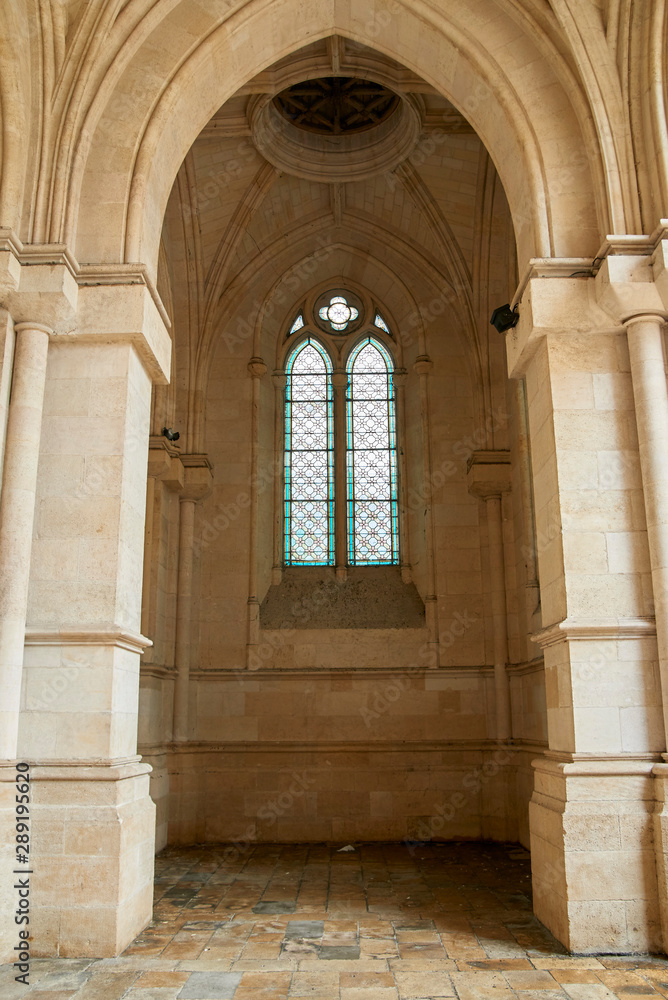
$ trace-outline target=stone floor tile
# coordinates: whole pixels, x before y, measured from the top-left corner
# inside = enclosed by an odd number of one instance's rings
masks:
[[[581,984],[598,984],[600,980],[596,971],[592,970],[575,968],[554,968],[550,970],[552,975],[556,982],[560,983]]]
[[[552,975],[546,970],[510,970],[503,973],[509,986],[516,991],[554,989],[558,988],[556,981]]]
[[[398,947],[394,939],[376,938],[368,940],[360,940],[360,954],[363,956],[390,958],[399,957]]]
[[[86,971],[70,971],[66,969],[60,972],[49,972],[44,977],[39,979],[38,986],[39,991],[48,991],[77,990],[86,983],[89,975]]]
[[[34,997],[38,1000],[69,1000],[69,998],[76,996],[77,991],[68,990],[60,991],[39,991],[31,990],[29,995]],[[17,997],[26,995],[26,987],[21,984],[14,984],[20,988],[21,992],[16,994]],[[4,998],[11,995],[9,991],[5,992],[4,986],[0,994]]]
[[[292,976],[289,992],[289,998],[298,997],[309,997],[313,1000],[332,1000],[338,996],[339,986],[339,972],[319,971],[315,973],[297,971]]]
[[[518,1000],[568,1000],[567,994],[559,989],[553,989],[551,990],[530,990],[517,993]]]
[[[639,972],[631,970],[603,970],[598,973],[598,978],[603,985],[615,992],[621,991],[625,997],[634,991],[640,994],[647,994],[648,992],[657,993],[650,985]]]
[[[283,971],[279,972],[274,971],[272,972],[243,972],[241,980],[241,986],[248,988],[254,987],[258,989],[266,989],[273,984],[274,986],[288,989],[292,978],[292,973]]]
[[[341,1000],[398,1000],[398,993],[396,988],[376,988],[372,987],[364,988],[347,988],[341,987],[340,992],[340,996]]]
[[[180,986],[175,987],[133,988],[128,991],[124,1000],[176,1000]]]
[[[601,962],[596,957],[590,956],[585,957],[556,955],[554,956],[537,956],[529,955],[531,963],[535,968],[544,969],[574,968],[595,970],[604,968]]]
[[[77,1000],[119,1000],[135,982],[140,974],[135,970],[127,970],[115,972],[104,969],[100,971],[93,971],[88,980],[77,992]]]
[[[193,972],[178,993],[178,1000],[233,1000],[237,988],[241,982],[242,974],[235,972]]]
[[[464,961],[457,961],[457,968],[461,971],[493,971],[516,970],[532,970],[532,966],[529,960],[525,958],[515,958],[511,959],[495,959]]]
[[[397,971],[406,972],[418,971],[439,972],[457,972],[457,967],[455,962],[448,959],[437,960],[419,959],[413,958],[411,959],[390,959],[388,963],[390,970],[396,973]]]
[[[350,989],[354,988],[358,989],[367,988],[395,988],[395,981],[393,975],[388,971],[383,972],[342,972],[340,975],[340,987]]]
[[[296,908],[294,901],[265,901],[257,903],[252,909],[252,913],[269,914],[275,914],[294,913]]]
[[[395,972],[394,976],[401,1000],[405,998],[422,997],[438,998],[443,997],[455,997],[456,993],[450,976],[444,972],[418,972]]]
[[[190,973],[184,970],[172,971],[151,971],[142,973],[137,980],[135,985],[141,988],[164,987],[172,987],[177,985],[180,987],[186,982],[189,977]]]
[[[360,948],[356,945],[323,945],[318,947],[317,952],[318,959],[330,961],[351,960],[360,958]]]
[[[601,983],[597,984],[562,984],[562,988],[570,1000],[617,1000],[616,995]]]
[[[285,939],[311,938],[320,938],[323,936],[324,926],[324,921],[289,921],[285,930]]]

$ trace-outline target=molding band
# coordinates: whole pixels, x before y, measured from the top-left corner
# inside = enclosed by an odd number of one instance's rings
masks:
[[[25,645],[35,646],[76,645],[114,646],[134,652],[141,653],[147,648],[153,645],[152,640],[138,633],[120,628],[100,629],[34,629],[30,628],[25,631]]]
[[[566,641],[579,640],[595,641],[600,640],[622,640],[642,638],[651,638],[656,636],[656,627],[654,618],[646,617],[636,618],[567,619],[549,626],[535,633],[530,638],[543,649]]]

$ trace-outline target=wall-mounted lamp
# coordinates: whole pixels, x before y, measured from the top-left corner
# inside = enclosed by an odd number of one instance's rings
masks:
[[[490,323],[494,326],[499,333],[504,333],[509,329],[514,327],[519,320],[519,314],[516,310],[512,310],[508,302],[502,306],[495,309],[491,317]]]
[[[174,442],[178,441],[180,437],[180,433],[170,428],[164,427],[162,431],[163,436],[165,436],[170,442]]]

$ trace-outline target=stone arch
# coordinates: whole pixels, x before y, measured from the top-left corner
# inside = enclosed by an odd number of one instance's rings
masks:
[[[209,319],[198,348],[192,405],[193,448],[204,450],[205,420],[201,402],[206,398],[209,376],[217,351],[222,350],[226,327],[234,322],[240,313],[252,317],[242,341],[237,342],[235,328],[231,327],[227,341],[233,350],[253,355],[262,353],[259,342],[260,332],[267,321],[267,306],[294,272],[299,272],[313,256],[313,236],[325,231],[330,222],[324,218],[314,230],[313,222],[287,246],[281,244],[267,249],[246,263],[244,267],[230,282]],[[382,227],[372,227],[365,219],[364,229],[369,251],[351,239],[345,243],[337,242],[329,245],[328,250],[345,255],[358,265],[371,265],[378,281],[388,281],[389,308],[398,315],[409,314],[411,321],[410,335],[415,341],[417,354],[425,333],[425,319],[418,306],[421,296],[426,304],[426,315],[429,316],[429,303],[436,300],[446,303],[458,320],[449,327],[448,333],[459,341],[467,362],[470,381],[475,400],[478,423],[482,426],[487,416],[481,387],[484,381],[477,340],[478,332],[453,288],[444,283],[434,263],[417,253],[414,247],[402,243]],[[268,278],[264,298],[249,310],[240,306],[239,293],[257,271]],[[333,277],[326,264],[313,270],[312,287],[325,283]],[[397,337],[403,342],[407,335],[398,322]]]
[[[350,5],[337,0],[305,7],[296,0],[278,0],[269,6],[259,0],[251,0],[230,14],[211,3],[196,29],[174,31],[176,26],[195,23],[189,0],[156,7],[121,45],[92,102],[79,134],[66,210],[54,205],[53,218],[64,217],[63,239],[72,243],[81,261],[142,261],[154,270],[163,213],[176,172],[194,138],[218,107],[247,79],[310,42],[336,33],[373,47],[422,76],[463,111],[492,155],[508,197],[522,263],[532,256],[580,256],[595,253],[601,236],[608,228],[624,229],[623,209],[614,189],[619,172],[604,158],[591,121],[594,112],[570,76],[545,26],[532,23],[509,4],[464,2],[446,15],[425,5],[398,1],[377,14],[367,5]],[[597,198],[600,178],[605,177],[605,198]]]

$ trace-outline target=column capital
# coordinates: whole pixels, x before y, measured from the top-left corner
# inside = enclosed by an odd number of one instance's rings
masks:
[[[408,374],[405,368],[398,368],[393,371],[392,378],[394,383],[397,388],[404,388],[406,384]]]
[[[473,453],[469,458],[467,470],[467,484],[469,493],[485,500],[493,498],[499,498],[505,493],[510,493],[512,489],[511,476],[511,461],[510,452],[506,450],[486,450]]]
[[[628,328],[636,323],[650,321],[662,324],[668,320],[668,310],[644,310],[628,316],[624,319],[624,326]]]
[[[272,381],[276,389],[281,391],[285,389],[287,385],[287,376],[282,369],[275,369],[272,373]]]
[[[647,251],[651,249],[644,244],[636,246],[632,245],[619,247],[624,252],[615,252],[617,245],[611,245],[607,255],[603,261],[594,280],[595,293],[599,305],[616,321],[624,324],[642,315],[658,315],[664,318],[668,315],[668,305],[663,300],[660,290],[660,286],[656,283],[652,252]]]
[[[187,454],[181,456],[181,461],[184,467],[184,486],[180,494],[180,501],[190,501],[197,503],[204,499],[210,494],[213,483],[213,469],[206,455]]]
[[[268,369],[262,358],[258,357],[252,357],[247,366],[247,370],[252,378],[263,378]]]
[[[0,229],[0,307],[7,308],[15,323],[38,323],[49,328],[54,336],[68,336],[87,341],[100,339],[132,342],[154,384],[165,384],[169,381],[172,347],[169,331],[171,322],[147,269],[142,263],[122,263],[80,264],[65,244],[23,244],[11,230]]]
[[[22,255],[23,261],[7,249],[3,253],[5,268],[0,284],[0,297],[17,325],[28,324],[48,329],[50,333],[70,333],[76,328],[79,290],[73,259],[61,248],[52,248],[48,254],[41,246],[40,251]]]
[[[433,363],[430,357],[426,355],[421,355],[415,360],[413,367],[415,372],[419,375],[426,375],[430,374],[433,368]]]
[[[332,374],[332,384],[335,389],[341,390],[346,388],[348,384],[348,374],[344,369],[336,368]]]
[[[185,480],[185,469],[178,449],[163,436],[151,435],[149,439],[148,475],[153,478],[162,482],[171,492],[179,492],[184,488]]]

